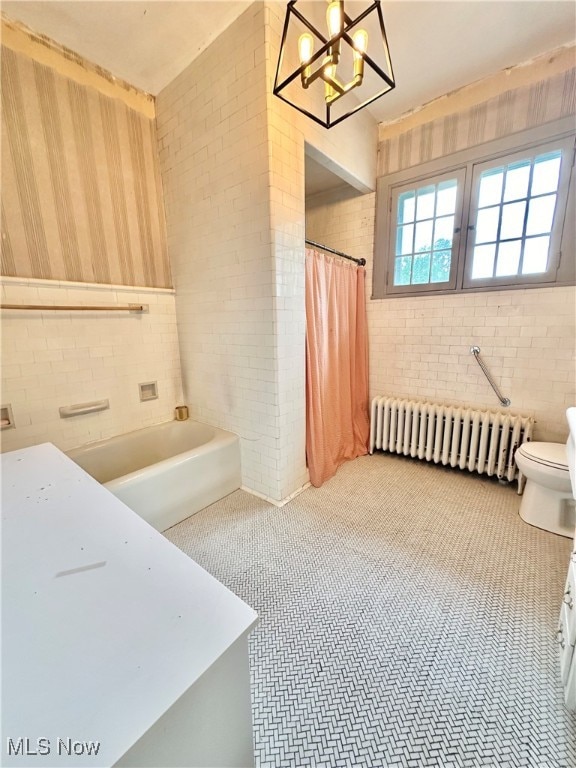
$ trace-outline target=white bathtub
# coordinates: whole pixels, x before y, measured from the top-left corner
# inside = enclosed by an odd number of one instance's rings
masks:
[[[87,445],[67,452],[69,457],[159,531],[163,531],[241,487],[241,480],[239,438],[234,434],[194,421],[171,421]]]

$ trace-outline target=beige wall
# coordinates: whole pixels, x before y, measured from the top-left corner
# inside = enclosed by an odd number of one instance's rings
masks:
[[[107,284],[171,287],[171,278],[166,246],[165,227],[154,120],[112,95],[105,95],[92,85],[82,84],[47,65],[2,45],[2,275]]]
[[[174,295],[172,289],[144,287],[171,285],[151,98],[103,76],[78,57],[23,33],[3,25],[2,74],[2,303],[21,305],[104,305],[149,304],[148,313],[2,310],[2,405],[11,404],[16,428],[1,431],[2,451],[12,450],[47,441],[65,449],[170,419],[182,396]],[[110,410],[61,420],[59,407],[108,398]],[[138,383],[158,381],[159,399],[140,403]]]
[[[574,54],[563,62],[573,65],[546,78],[546,69],[553,66],[554,58],[526,67],[532,73],[533,81],[513,90],[508,90],[470,106],[466,98],[466,107],[461,108],[456,95],[447,101],[444,108],[452,110],[439,115],[429,122],[416,122],[414,117],[407,118],[408,127],[406,131],[401,130],[402,123],[380,127],[380,141],[378,149],[378,176],[382,176],[477,145],[562,118],[576,114],[576,72]],[[419,118],[426,116],[425,110]]]
[[[480,346],[485,361],[504,394],[512,400],[511,411],[535,415],[537,439],[565,441],[567,433],[565,409],[576,402],[575,329],[576,288],[569,287],[467,293],[458,295],[368,300],[371,396],[386,394],[466,404],[476,407],[499,408],[499,403],[469,351],[471,344]],[[539,69],[533,70],[535,81],[470,107],[414,127],[404,134],[398,124],[387,128],[393,136],[387,140],[385,127],[381,128],[379,168],[393,170],[532,125],[541,124],[576,111],[574,96],[574,69],[538,81]],[[307,209],[306,235],[324,243],[328,237],[340,249],[368,261],[368,290],[370,294],[374,232],[375,194],[345,197],[340,193],[312,198]]]

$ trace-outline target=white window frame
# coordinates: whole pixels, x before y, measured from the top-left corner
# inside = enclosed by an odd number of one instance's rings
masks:
[[[565,118],[552,123],[499,139],[417,166],[378,179],[376,197],[376,217],[372,298],[377,299],[401,296],[414,296],[551,286],[576,284],[575,221],[576,201],[574,171],[576,129],[573,118]],[[548,272],[532,275],[515,275],[503,277],[471,280],[470,275],[474,240],[473,231],[478,184],[475,183],[484,168],[501,164],[507,164],[515,159],[543,153],[552,149],[562,149],[563,155],[550,248]],[[403,191],[438,182],[442,178],[454,177],[458,173],[464,176],[463,188],[458,191],[462,194],[461,223],[455,221],[450,284],[442,283],[413,284],[405,286],[393,286],[398,195]]]

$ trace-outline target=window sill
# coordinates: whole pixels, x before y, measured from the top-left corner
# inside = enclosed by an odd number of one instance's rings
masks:
[[[429,291],[409,291],[398,293],[390,293],[379,296],[371,295],[370,301],[381,301],[390,299],[413,298],[417,297],[421,299],[442,296],[454,296],[462,294],[490,292],[500,291],[498,292],[548,288],[552,289],[560,287],[570,287],[576,285],[576,280],[569,280],[565,281],[549,282],[502,285],[457,288]]]

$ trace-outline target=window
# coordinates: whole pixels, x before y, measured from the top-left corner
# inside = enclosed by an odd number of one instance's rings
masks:
[[[393,287],[416,286],[422,288],[454,287],[456,274],[455,261],[452,257],[455,231],[459,232],[462,215],[462,193],[465,172],[461,170],[437,177],[421,186],[410,184],[394,188],[392,198],[392,210],[396,211],[396,217],[393,280]]]
[[[478,164],[474,169],[468,251],[469,272],[464,284],[471,287],[492,282],[518,282],[528,277],[537,277],[541,281],[549,279],[557,267],[556,254],[560,247],[551,248],[555,217],[558,206],[560,175],[563,156],[562,148],[552,143],[550,151],[533,150],[529,156],[526,152],[502,160]],[[572,148],[569,143],[564,154],[566,165],[572,165]],[[561,232],[561,225],[555,229]]]
[[[566,216],[567,208],[573,207],[574,189],[570,189],[574,152],[574,134],[572,130],[552,141],[532,143],[517,151],[511,150],[513,141],[518,145],[524,143],[517,136],[484,145],[482,156],[478,156],[478,148],[379,180],[377,195],[377,224],[374,263],[374,297],[544,285],[574,283],[574,216]],[[537,135],[541,128],[523,134]],[[439,173],[442,165],[453,169]]]

